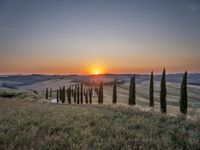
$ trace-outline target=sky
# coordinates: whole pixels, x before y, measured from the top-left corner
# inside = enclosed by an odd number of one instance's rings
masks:
[[[152,70],[159,73],[164,68],[170,73],[175,73],[182,72],[186,70],[190,72],[200,72],[200,0],[0,0],[0,74],[85,74],[98,72],[103,73],[148,73]]]

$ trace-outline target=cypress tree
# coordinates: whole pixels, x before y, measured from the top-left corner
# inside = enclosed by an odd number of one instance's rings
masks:
[[[59,92],[60,91],[56,90],[56,94],[57,104],[59,101]]]
[[[83,84],[81,84],[81,104],[83,104]]]
[[[52,89],[50,89],[50,98],[52,98]]]
[[[99,104],[101,100],[100,99],[100,93],[99,95],[101,88],[100,87],[100,83],[99,85],[98,92],[97,91],[98,95],[98,102]]]
[[[74,95],[75,91],[75,86],[73,86],[72,91],[72,97],[74,97],[75,93]]]
[[[48,99],[48,88],[46,88],[46,99]]]
[[[69,88],[67,87],[66,92],[67,98],[68,104],[69,102]]]
[[[180,105],[180,111],[181,113],[186,115],[187,113],[188,102],[187,91],[187,72],[185,72],[183,76],[182,82],[181,85],[181,90]]]
[[[117,101],[117,91],[116,82],[117,84],[116,80],[116,78],[113,83],[113,103],[114,105]]]
[[[87,95],[86,94],[86,86],[84,86],[83,89],[83,96]]]
[[[88,92],[89,91],[85,90],[85,103],[88,104]]]
[[[163,113],[167,113],[166,98],[167,91],[166,86],[166,77],[165,68],[164,70],[161,78],[161,82],[160,97],[160,104],[161,112]]]
[[[98,97],[99,95],[99,87],[97,86],[95,86],[95,92]]]
[[[92,86],[89,90],[89,103],[92,104],[92,94],[93,90],[92,92]]]
[[[77,104],[79,104],[80,98],[79,93],[80,95],[79,91],[80,93],[80,87],[78,85],[77,92]]]
[[[132,105],[132,77],[131,77],[129,89],[129,103],[128,101],[129,105]]]
[[[136,103],[136,88],[135,77],[134,75],[133,82],[133,105],[137,104]]]
[[[69,105],[71,102],[70,101],[69,92],[69,88],[67,88],[67,98]]]
[[[62,103],[66,102],[65,101],[65,86],[63,86],[62,93]]]
[[[77,88],[75,85],[74,92],[74,103],[76,103],[76,98],[77,94],[76,96],[77,90],[76,92]]]
[[[103,104],[103,83],[102,81],[101,88],[101,101]]]
[[[72,92],[72,88],[70,84],[69,91],[69,100],[71,104]]]
[[[132,77],[131,78],[129,90],[129,105],[135,105],[136,104],[135,99],[136,95],[135,97],[136,93],[136,90],[135,81],[135,75]]]
[[[103,102],[103,82],[101,82],[99,86],[98,99],[98,103],[102,104]]]
[[[62,97],[62,90],[60,86],[59,90],[60,98],[61,102],[63,98]]]
[[[74,97],[74,89],[72,85],[71,88],[71,96]]]
[[[154,107],[154,79],[153,72],[152,70],[150,80],[150,84],[149,97],[150,101],[149,105],[150,107]]]

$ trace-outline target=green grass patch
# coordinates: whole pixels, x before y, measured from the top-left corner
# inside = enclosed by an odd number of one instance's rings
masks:
[[[16,98],[24,93],[18,92],[12,92],[2,91],[4,92],[0,92],[0,97],[5,98]]]

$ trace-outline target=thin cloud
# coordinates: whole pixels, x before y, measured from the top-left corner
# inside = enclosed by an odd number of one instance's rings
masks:
[[[188,5],[187,9],[191,11],[196,11],[194,12],[199,11],[200,11],[200,0],[188,0],[189,5]]]
[[[187,7],[189,10],[194,11],[199,11],[200,10],[200,6],[195,5],[191,5]]]
[[[6,31],[11,32],[16,30],[14,28],[4,27],[0,27],[0,31]]]

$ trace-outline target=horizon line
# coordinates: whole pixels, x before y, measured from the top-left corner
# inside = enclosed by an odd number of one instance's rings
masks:
[[[99,74],[98,75],[87,73],[89,74],[85,73],[73,73],[59,74],[43,73],[5,73],[1,74],[0,72],[0,76],[9,76],[20,75],[18,76],[23,75],[21,76],[26,75],[44,75],[49,76],[47,75],[52,76],[68,76],[72,75],[85,76],[94,76],[109,75],[150,75],[151,73],[152,72],[146,73],[111,73],[107,72],[109,73],[105,73]],[[183,74],[185,72],[169,73],[166,72],[167,75]],[[190,71],[192,72],[187,71],[189,75],[190,74],[200,74],[200,72],[196,72]],[[154,75],[159,75],[163,73],[161,72],[159,73],[154,73]]]

